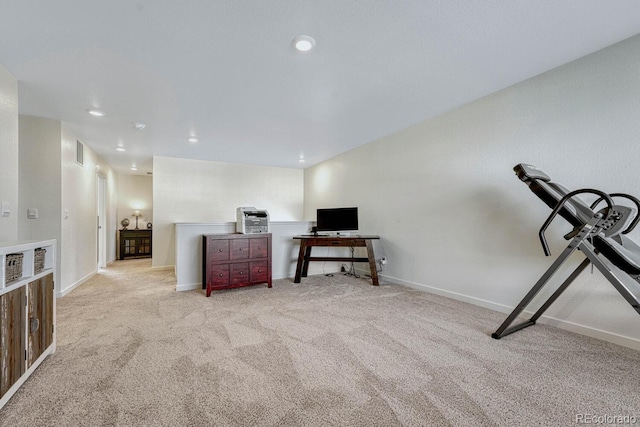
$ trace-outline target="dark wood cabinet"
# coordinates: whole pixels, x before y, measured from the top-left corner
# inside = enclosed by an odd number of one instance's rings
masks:
[[[212,291],[266,283],[270,289],[272,285],[271,262],[271,233],[262,234],[223,234],[203,235],[202,286],[205,290],[208,298]]]
[[[54,342],[54,285],[53,274],[49,274],[0,296],[0,398],[7,392]]]
[[[25,303],[26,287],[22,286],[10,292],[0,295],[0,397],[4,396],[9,390],[20,378],[24,373],[26,369],[25,364],[25,351],[26,347],[25,336]]]
[[[20,242],[5,244],[0,243],[0,295],[0,410],[47,356],[55,352],[56,345],[55,316],[56,305],[54,279],[55,275],[55,240]],[[12,263],[16,258],[21,261]],[[11,272],[7,266],[11,263]]]
[[[119,230],[119,259],[121,260],[131,258],[147,258],[152,256],[152,230]]]

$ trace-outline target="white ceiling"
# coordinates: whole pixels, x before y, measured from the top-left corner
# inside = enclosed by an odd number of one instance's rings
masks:
[[[640,2],[636,0],[253,0],[0,0],[0,63],[19,80],[19,113],[62,120],[119,173],[130,173],[131,164],[136,163],[141,174],[151,171],[153,155],[298,168],[309,166],[640,33]],[[294,51],[290,41],[302,33],[316,38],[316,48],[307,54]],[[85,111],[93,106],[107,112],[104,118],[94,118]],[[133,122],[143,122],[148,126],[142,131],[134,129]],[[197,144],[186,141],[191,132],[200,138]],[[127,149],[124,153],[114,150],[119,143]],[[302,154],[307,161],[303,165],[297,161]]]

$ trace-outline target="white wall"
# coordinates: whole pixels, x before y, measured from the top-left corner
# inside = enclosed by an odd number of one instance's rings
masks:
[[[59,252],[62,229],[60,205],[61,195],[61,138],[62,126],[60,121],[30,116],[19,115],[19,143],[20,147],[19,160],[19,201],[17,213],[18,219],[18,240],[37,240],[56,239]],[[61,283],[61,256],[56,256],[56,286]],[[38,210],[38,219],[27,219],[27,211],[30,207]]]
[[[61,261],[61,288],[57,290],[64,295],[93,275],[97,270],[97,225],[96,190],[97,172],[106,178],[107,192],[107,216],[106,220],[108,241],[107,256],[108,261],[115,259],[116,211],[117,201],[115,191],[117,187],[117,178],[115,172],[85,143],[84,148],[84,166],[76,164],[76,136],[64,122],[62,128],[62,149],[61,153],[62,183],[61,211],[62,221],[62,234],[58,250],[58,255]]]
[[[153,180],[151,176],[118,174],[118,186],[117,193],[118,197],[117,214],[117,219],[118,227],[121,228],[120,221],[126,217],[130,220],[131,224],[128,228],[131,229],[135,228],[135,217],[130,216],[134,210],[139,209],[144,216],[139,218],[138,223],[139,228],[146,229],[147,222],[153,223]]]
[[[13,241],[17,239],[18,219],[16,212],[18,208],[18,183],[19,179],[18,164],[18,84],[16,79],[0,65],[0,202],[10,204],[12,212],[7,218],[0,215],[0,241]]]
[[[594,187],[610,192],[626,192],[640,197],[637,168],[640,162],[640,36],[616,45],[435,118],[428,120],[305,170],[305,219],[314,220],[316,207],[359,206],[361,232],[380,234],[382,250],[376,256],[386,255],[389,261],[383,274],[399,282],[434,291],[504,311],[516,305],[553,260],[544,257],[537,238],[537,231],[551,211],[514,176],[512,167],[521,161],[534,164],[571,189]],[[584,272],[548,312],[564,327],[640,348],[640,320],[637,314],[599,273]],[[567,243],[560,236],[568,230],[560,220],[548,232],[553,254],[557,256]],[[640,233],[631,236],[640,243]]]
[[[107,238],[106,253],[107,262],[115,260],[115,250],[117,195],[117,176],[110,166],[94,153],[88,145],[84,144],[84,166],[76,165],[76,137],[66,124],[50,119],[19,115],[20,165],[19,221],[18,238],[24,240],[57,239],[57,266],[56,293],[60,296],[69,292],[97,271],[97,173],[106,179],[106,217],[105,221]],[[27,219],[27,208],[37,208],[39,219]],[[65,209],[69,215],[65,219]]]
[[[300,221],[303,210],[303,170],[204,161],[162,157],[154,157],[153,184],[153,208],[154,212],[153,233],[153,267],[175,266],[175,243],[174,222],[214,223],[236,221],[236,208],[240,206],[254,206],[260,209],[268,209],[271,221]]]
[[[19,231],[19,239],[26,240],[59,239],[61,230],[60,212],[61,186],[61,151],[60,147],[61,135],[61,121],[21,115],[19,115],[19,138],[20,144],[19,163],[20,167],[19,178],[19,207],[18,211]],[[27,219],[27,208],[38,208],[38,219]]]

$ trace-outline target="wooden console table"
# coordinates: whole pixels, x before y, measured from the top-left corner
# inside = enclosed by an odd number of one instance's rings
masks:
[[[122,260],[132,258],[148,258],[152,256],[152,230],[148,229],[144,230],[142,229],[134,230],[119,230],[119,259]]]
[[[300,283],[301,277],[307,277],[309,262],[314,261],[338,261],[361,262],[368,262],[371,271],[372,285],[379,286],[377,271],[373,248],[372,244],[372,240],[379,239],[378,235],[338,236],[304,235],[292,237],[296,240],[300,240],[300,247],[294,283]],[[313,246],[330,247],[367,247],[367,257],[328,257],[311,257],[311,250]]]

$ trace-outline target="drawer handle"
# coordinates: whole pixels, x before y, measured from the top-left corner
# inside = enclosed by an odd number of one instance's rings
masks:
[[[244,249],[241,247],[240,246],[239,251],[242,251]]]
[[[263,271],[260,269],[258,269],[258,273],[261,273]]]
[[[219,277],[223,277],[223,274],[221,273],[219,273]]]
[[[245,273],[242,271],[241,270],[239,274],[242,275]]]
[[[260,246],[258,246],[258,249],[262,249],[262,247]]]
[[[223,252],[223,249],[221,248],[220,247],[219,252]]]

